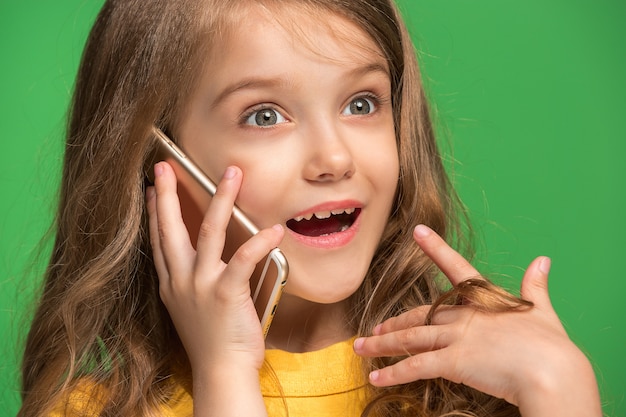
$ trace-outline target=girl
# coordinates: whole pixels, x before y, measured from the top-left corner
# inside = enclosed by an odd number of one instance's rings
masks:
[[[525,272],[520,300],[487,282],[442,239],[464,240],[455,212],[458,202],[442,168],[410,39],[394,5],[383,0],[114,1],[105,4],[89,37],[77,81],[69,126],[55,244],[39,306],[28,338],[23,365],[23,416],[58,415],[241,415],[512,416],[601,415],[595,378],[586,357],[571,343],[550,305],[546,287],[550,259],[538,257]],[[182,219],[173,170],[163,161],[154,167],[155,187],[145,187],[143,167],[154,143],[150,131],[155,124],[166,132],[213,178],[222,178],[193,246]],[[290,262],[291,276],[265,342],[250,298],[248,280],[257,262],[276,245],[283,250]],[[263,230],[243,244],[226,264],[220,257],[229,236],[225,232],[235,201]],[[437,270],[455,287],[446,294]]]

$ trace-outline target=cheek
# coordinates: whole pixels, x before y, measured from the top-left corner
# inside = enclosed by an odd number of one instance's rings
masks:
[[[389,146],[383,151],[379,153],[380,157],[376,158],[372,158],[374,165],[374,169],[381,173],[381,182],[388,186],[391,185],[395,186],[398,180],[399,174],[399,159],[395,142],[393,145]]]
[[[391,190],[395,191],[399,176],[399,157],[394,133],[392,129],[391,131],[383,132],[381,139],[365,145],[360,148],[362,165],[367,172],[372,178],[372,180],[380,190]]]
[[[290,160],[280,158],[269,160],[265,158],[261,158],[257,155],[250,160],[240,159],[231,163],[240,167],[244,174],[242,185],[237,198],[237,204],[259,228],[271,227],[275,222],[283,222],[277,216],[280,211],[280,205],[289,195],[290,186],[289,179],[293,177],[293,168],[283,162]]]

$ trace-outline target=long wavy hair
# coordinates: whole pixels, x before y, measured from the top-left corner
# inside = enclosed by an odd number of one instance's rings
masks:
[[[186,356],[158,292],[158,281],[151,257],[144,194],[144,162],[151,149],[150,127],[154,124],[175,131],[182,110],[198,79],[210,46],[232,27],[233,7],[244,6],[251,0],[110,0],[105,3],[90,33],[77,78],[69,119],[59,206],[55,222],[55,240],[39,304],[28,336],[22,366],[22,407],[18,416],[44,416],[87,379],[102,389],[95,399],[102,416],[155,415],[176,389],[171,375],[190,377]],[[269,8],[298,7],[316,14],[335,13],[359,25],[374,41],[389,62],[394,120],[400,160],[400,176],[394,209],[363,285],[351,298],[351,324],[356,334],[369,334],[376,323],[419,305],[469,299],[480,308],[496,311],[523,305],[490,284],[462,286],[444,295],[431,261],[417,248],[406,228],[423,222],[445,237],[462,243],[467,235],[457,215],[460,205],[442,165],[411,39],[392,0],[257,0]],[[384,389],[372,389],[372,401],[363,414],[437,416],[518,416],[517,408],[469,388],[442,380],[430,380]],[[363,372],[391,363],[401,358],[365,361]]]

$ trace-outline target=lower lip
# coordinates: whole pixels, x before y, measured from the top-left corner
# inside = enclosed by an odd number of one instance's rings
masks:
[[[362,211],[355,221],[347,230],[326,235],[320,236],[307,236],[296,233],[290,229],[286,228],[290,235],[297,241],[305,245],[312,247],[324,249],[333,249],[342,247],[350,243],[354,238],[359,230],[362,213]]]

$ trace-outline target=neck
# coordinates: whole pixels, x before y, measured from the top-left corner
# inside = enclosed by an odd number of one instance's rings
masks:
[[[353,336],[354,331],[348,328],[345,318],[347,311],[347,301],[330,304],[323,304],[315,303],[287,294],[283,294],[275,316],[266,339],[266,347],[295,353],[299,353],[318,350],[347,339]]]

